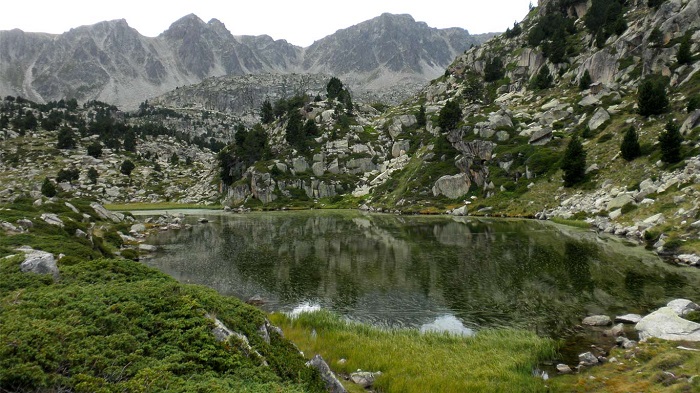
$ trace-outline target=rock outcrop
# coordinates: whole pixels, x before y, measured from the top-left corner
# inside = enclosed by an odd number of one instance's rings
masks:
[[[653,337],[673,341],[700,341],[700,324],[695,322],[690,321],[681,317],[691,311],[695,311],[699,308],[696,304],[684,299],[679,299],[671,302],[665,307],[659,309],[644,317],[635,326],[641,340]]]

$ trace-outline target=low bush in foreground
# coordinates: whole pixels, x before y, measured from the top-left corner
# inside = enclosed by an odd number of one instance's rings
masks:
[[[530,392],[547,391],[544,381],[531,375],[538,362],[554,357],[555,345],[552,340],[541,338],[530,332],[511,330],[485,330],[473,337],[462,337],[437,333],[422,334],[416,330],[384,330],[357,323],[347,323],[339,317],[328,312],[322,312],[306,313],[293,320],[280,314],[272,314],[272,323],[282,327],[286,337],[297,344],[309,358],[319,353],[335,371],[342,373],[349,373],[361,369],[367,371],[381,371],[382,375],[377,379],[375,387],[382,392]],[[347,359],[344,364],[339,363],[339,359]]]
[[[50,276],[22,273],[18,270],[22,257],[0,258],[0,391],[147,392],[163,391],[176,392],[306,392],[323,391],[318,374],[305,366],[305,361],[290,343],[273,332],[269,344],[256,332],[266,319],[262,312],[235,299],[221,296],[211,289],[180,284],[166,275],[132,261],[102,259],[61,266],[61,277],[56,283]],[[265,358],[267,365],[234,342],[218,343],[212,333],[213,323],[206,313],[214,314],[230,328],[247,336],[252,347]]]

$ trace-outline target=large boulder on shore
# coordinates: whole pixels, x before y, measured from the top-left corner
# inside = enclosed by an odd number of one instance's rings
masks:
[[[432,189],[434,196],[444,195],[450,199],[456,199],[465,195],[469,192],[471,182],[469,178],[466,174],[462,173],[454,176],[447,175],[443,176],[437,180]]]
[[[644,317],[635,327],[639,334],[640,339],[645,339],[653,337],[673,341],[689,341],[700,342],[700,324],[681,318],[671,307],[663,307],[658,310]]]

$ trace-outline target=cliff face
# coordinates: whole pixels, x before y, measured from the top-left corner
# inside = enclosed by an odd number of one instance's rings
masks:
[[[381,89],[398,80],[405,79],[422,84],[440,74],[455,56],[484,38],[470,36],[466,30],[456,29],[438,30],[414,21],[409,15],[385,15],[338,32],[305,49],[265,36],[233,36],[220,21],[213,19],[206,23],[194,15],[188,15],[172,24],[170,28],[155,38],[144,37],[122,20],[110,21],[76,28],[60,35],[27,33],[17,30],[0,32],[0,94],[22,96],[38,102],[77,97],[81,101],[95,99],[130,108],[145,100],[184,85],[197,83],[208,77],[271,73],[331,73],[346,77],[358,89]]]

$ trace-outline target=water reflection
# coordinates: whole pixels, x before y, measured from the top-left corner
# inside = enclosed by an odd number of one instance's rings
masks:
[[[440,217],[400,217],[385,215],[365,215],[353,212],[303,212],[216,216],[210,217],[210,224],[196,226],[190,231],[164,233],[157,239],[164,247],[166,252],[147,262],[185,282],[200,283],[243,299],[258,295],[265,300],[265,309],[288,311],[305,302],[337,311],[349,318],[384,326],[461,326],[462,332],[487,327],[524,327],[548,334],[556,334],[580,321],[581,317],[593,313],[643,312],[673,297],[699,298],[697,274],[689,280],[648,253],[621,245],[616,241],[603,241],[592,233],[570,229],[562,230],[547,223],[528,221],[497,221]]]

